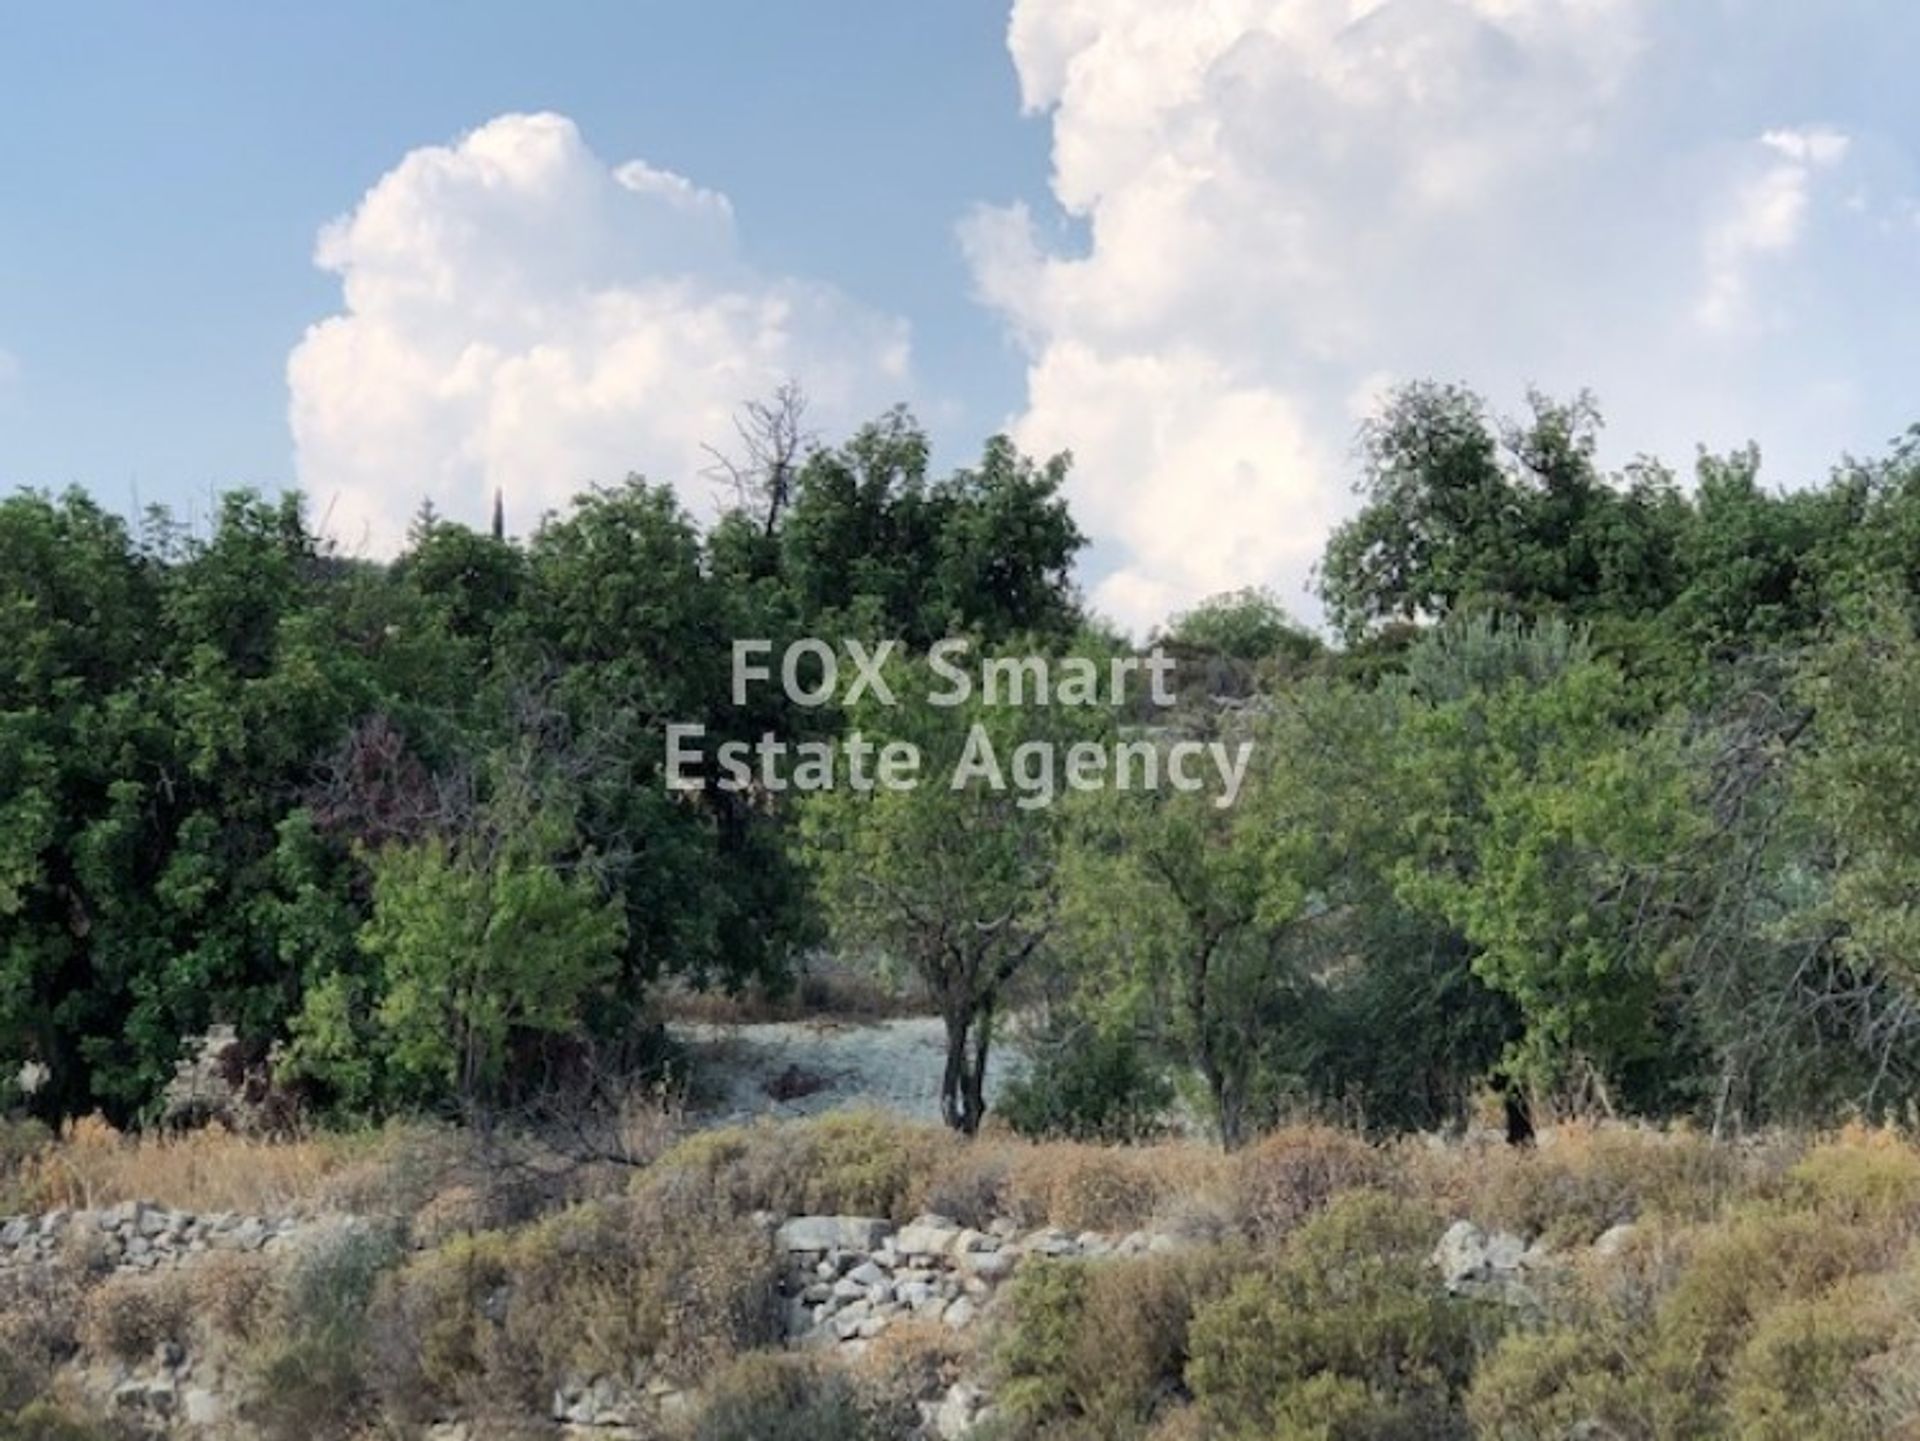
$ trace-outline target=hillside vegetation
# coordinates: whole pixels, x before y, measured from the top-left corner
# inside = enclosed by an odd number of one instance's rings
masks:
[[[23,1437],[65,1434],[38,1395],[122,1368],[128,1412],[165,1411],[188,1355],[240,1389],[224,1416],[261,1430],[548,1427],[638,1385],[648,1424],[747,1435],[887,1435],[940,1423],[1014,1435],[1440,1436],[1898,1435],[1916,1395],[1906,1297],[1920,1053],[1920,435],[1791,490],[1763,486],[1756,453],[1701,457],[1687,485],[1652,462],[1602,475],[1592,402],[1541,398],[1506,419],[1460,388],[1418,383],[1391,394],[1362,433],[1357,513],[1330,538],[1319,572],[1324,636],[1258,590],[1206,600],[1138,644],[1087,612],[1071,580],[1084,542],[1064,499],[1068,459],[1032,460],[996,437],[973,466],[937,476],[913,419],[890,413],[840,445],[802,445],[790,395],[722,518],[698,527],[670,488],[640,478],[588,491],[517,538],[422,514],[402,555],[374,562],[323,542],[297,499],[231,493],[201,530],[156,511],[129,523],[77,492],[0,499],[0,1087],[12,1229],[6,1402]],[[835,976],[871,1010],[916,1009],[940,1026],[939,1131],[861,1117],[681,1136],[686,1063],[661,1021],[667,1010],[805,1015]],[[998,673],[1134,677],[1063,704],[940,703],[942,641]],[[782,1219],[834,1214],[972,1233],[928,1266],[894,1247],[781,1247]],[[1013,784],[867,786],[858,768],[898,746],[948,774],[988,746]],[[728,744],[786,767],[813,745],[834,787],[721,760]],[[793,1348],[794,1303],[851,1334]],[[1015,1026],[1030,1066],[1006,1086],[991,1062]],[[1465,1288],[1448,1268],[1473,1246],[1493,1273]],[[1120,760],[1198,784],[1121,785]],[[917,1349],[895,1315],[941,1303]],[[1101,760],[1097,786],[1065,780],[1073,754]],[[801,694],[778,682],[799,643]]]

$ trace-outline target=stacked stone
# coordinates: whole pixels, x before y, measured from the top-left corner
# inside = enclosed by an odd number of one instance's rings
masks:
[[[783,1287],[786,1332],[797,1344],[859,1351],[896,1321],[911,1317],[963,1329],[973,1321],[999,1285],[1025,1257],[1086,1258],[1139,1255],[1173,1246],[1172,1238],[1138,1231],[1118,1240],[1100,1234],[1047,1227],[1025,1233],[1011,1220],[997,1220],[984,1230],[966,1227],[944,1216],[922,1215],[898,1231],[885,1219],[839,1216],[794,1217],[778,1225],[774,1236],[784,1262]]]
[[[149,1271],[179,1263],[210,1251],[256,1251],[281,1245],[304,1225],[298,1218],[180,1211],[135,1201],[97,1210],[57,1210],[34,1216],[12,1216],[0,1221],[0,1271],[50,1262],[68,1247],[97,1247],[107,1266],[120,1271]]]

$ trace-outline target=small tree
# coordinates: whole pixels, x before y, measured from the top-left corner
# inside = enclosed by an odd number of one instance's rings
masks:
[[[437,840],[418,848],[391,852],[376,862],[374,913],[362,934],[362,945],[384,968],[385,989],[375,1019],[387,1045],[387,1065],[397,1092],[418,1100],[453,1095],[468,1102],[493,1096],[503,1083],[510,1044],[517,1033],[570,1034],[584,1030],[588,998],[615,975],[625,926],[618,903],[605,898],[591,879],[507,855],[486,866],[462,861]]]
[[[1246,810],[1218,807],[1209,792],[1114,792],[1094,794],[1079,808],[1063,873],[1064,913],[1084,995],[1101,1010],[1138,1012],[1152,1018],[1150,1027],[1204,1082],[1223,1146],[1236,1148],[1246,1139],[1249,1097],[1258,1070],[1260,1025],[1286,987],[1281,947],[1286,926],[1262,924],[1264,831]]]
[[[1011,774],[1015,749],[1026,742],[1059,742],[1090,713],[1036,707],[934,706],[926,699],[938,686],[918,664],[897,666],[890,675],[896,706],[866,698],[851,716],[850,734],[878,748],[895,741],[910,741],[922,755],[917,784],[909,788],[857,787],[847,766],[832,789],[812,797],[803,817],[804,843],[835,938],[846,947],[871,950],[908,966],[925,986],[946,1027],[946,1057],[940,1092],[942,1117],[953,1129],[972,1134],[986,1113],[984,1083],[997,1008],[1014,978],[1040,954],[1057,920],[1058,809],[1016,789]],[[952,784],[972,737],[989,740],[1006,784],[998,789],[983,778]]]

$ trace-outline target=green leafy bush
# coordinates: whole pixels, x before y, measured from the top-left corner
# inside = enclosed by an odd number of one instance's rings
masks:
[[[995,1105],[998,1113],[1016,1133],[1031,1138],[1123,1142],[1146,1140],[1164,1128],[1164,1115],[1174,1098],[1173,1085],[1132,1035],[1080,1027],[1069,1036],[1041,1045],[1029,1071],[1005,1085]]]
[[[1029,1426],[1076,1425],[1090,1436],[1114,1437],[1139,1433],[1163,1408],[1184,1398],[1190,1324],[1197,1309],[1226,1290],[1234,1254],[1210,1249],[1162,1256],[1099,1262],[1039,1262],[1023,1269],[1010,1292],[1009,1317],[996,1350],[996,1364],[1003,1379],[999,1400],[1009,1414]]]
[[[1202,1307],[1193,1320],[1188,1378],[1196,1399],[1221,1434],[1229,1436],[1443,1436],[1465,1433],[1458,1402],[1492,1318],[1479,1307],[1444,1296],[1425,1263],[1438,1229],[1432,1215],[1408,1203],[1375,1192],[1342,1196],[1293,1234],[1281,1254],[1265,1267],[1241,1275],[1222,1298]]]

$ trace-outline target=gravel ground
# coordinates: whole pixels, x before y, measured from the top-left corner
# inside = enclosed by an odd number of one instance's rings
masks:
[[[938,1018],[916,1017],[868,1022],[826,1020],[740,1024],[674,1022],[668,1029],[690,1051],[695,1067],[695,1114],[708,1124],[723,1124],[759,1116],[799,1116],[858,1106],[874,1106],[915,1120],[938,1121],[938,1091],[944,1060],[944,1030]],[[989,1055],[987,1095],[990,1106],[1000,1087],[1025,1064],[1010,1039],[1002,1030]]]

